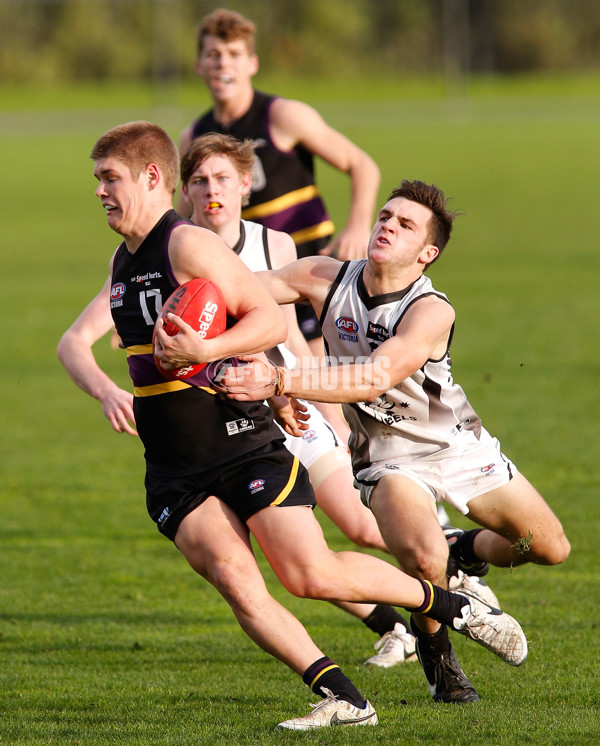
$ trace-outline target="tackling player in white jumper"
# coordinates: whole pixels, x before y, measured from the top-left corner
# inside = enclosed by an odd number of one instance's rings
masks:
[[[501,451],[498,441],[486,432],[460,386],[453,382],[449,352],[454,330],[455,313],[446,296],[435,290],[425,272],[448,244],[455,215],[448,210],[446,196],[436,186],[405,179],[379,211],[368,245],[368,259],[342,263],[330,257],[309,257],[264,275],[264,281],[279,304],[310,301],[319,319],[326,343],[328,367],[309,369],[279,369],[275,378],[258,363],[230,371],[223,383],[230,396],[243,400],[267,394],[276,385],[277,391],[318,401],[341,402],[352,433],[350,440],[354,474],[363,502],[373,510],[385,542],[406,572],[436,583],[445,583],[448,555],[464,570],[486,563],[508,568],[528,562],[551,565],[565,561],[571,549],[560,522],[544,500]],[[458,664],[443,625],[413,613],[410,624],[417,639],[417,650],[434,700],[448,702],[475,702],[479,696]],[[446,537],[436,518],[436,502],[448,502],[483,528],[451,532]],[[272,383],[250,393],[260,380]]]

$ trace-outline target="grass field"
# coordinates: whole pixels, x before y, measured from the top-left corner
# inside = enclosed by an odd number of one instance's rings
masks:
[[[6,325],[2,346],[1,429],[0,744],[179,744],[485,744],[598,744],[599,672],[597,663],[599,431],[597,419],[599,276],[597,140],[600,123],[600,87],[588,80],[472,85],[470,98],[446,99],[436,89],[384,80],[333,95],[324,85],[286,82],[285,92],[312,101],[332,123],[367,149],[382,167],[382,200],[403,176],[437,182],[462,212],[452,243],[431,274],[436,286],[448,293],[458,313],[453,354],[455,375],[503,448],[545,496],[562,519],[574,549],[564,567],[490,571],[490,581],[504,606],[520,619],[532,644],[527,665],[516,671],[459,637],[454,645],[465,671],[477,686],[483,701],[472,707],[433,706],[418,665],[374,672],[361,666],[376,639],[372,633],[330,605],[291,598],[264,567],[272,593],[301,618],[319,645],[341,664],[378,709],[380,727],[301,734],[275,732],[277,721],[306,712],[313,697],[296,676],[247,641],[218,593],[191,572],[173,547],[157,533],[145,512],[141,446],[132,438],[114,435],[96,403],[75,388],[54,356],[59,336],[103,282],[115,239],[97,202],[88,153],[96,137],[111,126],[133,118],[152,118],[176,136],[207,101],[187,89],[167,106],[157,106],[153,92],[103,91],[36,93],[6,91],[0,97],[2,247],[1,304]],[[319,177],[334,218],[341,225],[348,200],[347,180],[323,166]],[[96,349],[99,362],[126,386],[124,357],[101,340]],[[332,548],[350,548],[346,539],[320,515]]]

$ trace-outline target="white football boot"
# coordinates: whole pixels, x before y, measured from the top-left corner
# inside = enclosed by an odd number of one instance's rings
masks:
[[[458,569],[455,575],[448,578],[448,589],[459,592],[463,590],[467,590],[478,596],[492,607],[501,608],[498,599],[493,591],[490,587],[481,577],[468,575]]]
[[[403,662],[409,662],[417,660],[415,637],[410,633],[402,623],[396,622],[394,629],[387,632],[374,644],[374,648],[380,652],[365,660],[363,665],[377,667],[388,668]]]
[[[363,709],[356,707],[345,701],[339,699],[330,690],[323,687],[322,691],[328,696],[317,704],[311,704],[312,712],[305,716],[284,721],[278,724],[278,729],[301,730],[309,730],[322,727],[339,726],[378,725],[377,713],[368,701]]]
[[[463,588],[459,594],[468,598],[471,608],[463,607],[463,615],[461,619],[455,618],[452,625],[455,630],[478,643],[495,654],[508,664],[514,666],[519,666],[525,662],[528,652],[527,639],[519,623],[511,616],[488,604],[476,594]]]

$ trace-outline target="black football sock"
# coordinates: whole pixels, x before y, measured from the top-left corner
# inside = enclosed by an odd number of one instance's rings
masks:
[[[449,626],[454,630],[461,629],[468,610],[470,606],[469,599],[458,592],[450,592],[427,581],[419,579],[423,587],[425,598],[421,606],[414,608],[404,607],[413,613],[419,613]]]
[[[416,625],[413,618],[411,616],[410,628],[413,635],[423,644],[423,643],[427,644],[430,648],[434,648],[438,650],[444,651],[450,646],[450,642],[448,632],[448,627],[443,624],[438,631],[433,634],[426,633]]]
[[[450,553],[453,558],[465,565],[473,565],[483,560],[475,554],[473,544],[477,534],[484,530],[482,527],[464,532],[450,547]]]
[[[409,631],[409,624],[394,608],[383,604],[378,604],[372,612],[368,616],[361,620],[366,626],[381,637],[386,633],[393,630],[397,622],[401,623]]]
[[[361,709],[366,706],[366,700],[341,670],[337,664],[327,657],[323,657],[314,662],[303,674],[303,681],[313,692],[324,698],[326,694],[322,691],[322,687],[328,689],[340,699],[344,700]]]

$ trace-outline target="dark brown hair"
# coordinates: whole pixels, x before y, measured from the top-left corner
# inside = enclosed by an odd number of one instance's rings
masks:
[[[254,23],[237,12],[220,8],[205,16],[200,23],[197,33],[197,52],[199,57],[202,53],[205,36],[216,36],[224,41],[229,42],[240,39],[244,41],[250,55],[255,53],[255,38],[256,28]]]
[[[442,190],[435,185],[430,185],[418,180],[403,180],[400,186],[394,189],[388,197],[388,201],[395,198],[401,197],[424,206],[431,210],[432,214],[429,223],[427,241],[437,247],[439,252],[434,261],[439,257],[449,241],[456,213],[448,209],[448,200]]]

